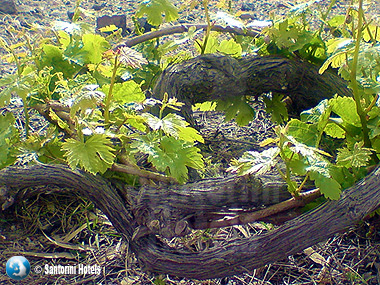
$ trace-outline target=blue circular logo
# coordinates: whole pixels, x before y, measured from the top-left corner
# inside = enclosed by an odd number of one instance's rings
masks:
[[[21,280],[27,277],[30,272],[30,264],[28,260],[25,257],[21,256],[13,256],[7,261],[6,266],[6,272],[9,277],[14,280]]]

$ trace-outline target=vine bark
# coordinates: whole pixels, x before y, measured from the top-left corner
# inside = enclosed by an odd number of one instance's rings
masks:
[[[340,200],[328,202],[312,211],[290,221],[274,230],[262,235],[238,240],[224,245],[220,244],[201,252],[192,252],[182,249],[174,249],[164,244],[155,234],[149,234],[137,239],[132,238],[138,226],[136,218],[131,210],[131,200],[126,199],[128,195],[128,189],[120,190],[102,178],[78,170],[74,171],[65,166],[55,165],[36,165],[25,168],[11,167],[0,171],[0,200],[3,209],[10,206],[12,202],[38,193],[19,190],[39,185],[54,185],[60,187],[68,187],[76,190],[89,199],[101,210],[105,213],[114,226],[130,243],[131,248],[145,269],[155,272],[197,279],[217,278],[239,274],[275,261],[296,253],[345,229],[359,221],[380,205],[380,168],[376,169],[368,176],[345,192]],[[156,201],[157,209],[162,205],[167,207],[168,200]],[[175,204],[176,199],[170,205],[179,209],[183,208]],[[184,203],[185,212],[189,213],[189,205]],[[181,190],[181,186],[175,186],[174,192]],[[200,191],[195,193],[199,195],[205,195]]]
[[[117,230],[125,237],[144,268],[154,272],[198,279],[224,277],[242,273],[286,257],[327,238],[343,230],[359,221],[380,205],[380,169],[378,168],[364,179],[346,191],[339,201],[331,201],[310,212],[296,218],[265,234],[223,244],[214,243],[213,247],[201,252],[192,252],[188,250],[168,247],[158,235],[168,238],[185,235],[198,226],[207,224],[210,220],[234,214],[233,208],[250,209],[260,209],[291,199],[284,183],[278,177],[272,176],[250,177],[246,176],[209,179],[183,185],[173,185],[161,183],[157,186],[146,185],[138,189],[106,180],[100,176],[94,176],[80,170],[73,170],[63,165],[49,165],[39,164],[24,168],[9,167],[0,171],[0,202],[3,211],[20,199],[24,199],[41,193],[44,188],[32,188],[41,185],[53,185],[55,190],[70,188],[91,200],[109,219]],[[236,59],[219,55],[205,55],[170,67],[161,75],[154,90],[155,96],[160,97],[166,92],[186,103],[185,114],[191,122],[191,104],[218,99],[226,99],[238,96],[259,96],[264,93],[275,92],[291,97],[293,111],[298,111],[317,105],[321,100],[336,95],[351,96],[345,82],[333,72],[319,75],[317,67],[309,63],[277,57],[259,57]]]

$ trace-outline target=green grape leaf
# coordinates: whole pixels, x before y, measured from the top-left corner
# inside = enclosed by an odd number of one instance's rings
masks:
[[[0,93],[0,106],[3,106],[9,103],[11,98],[11,93],[15,93],[21,98],[26,101],[28,94],[33,90],[35,83],[35,72],[30,72],[20,77],[16,75],[7,75],[0,79],[0,85],[5,87]],[[27,70],[27,68],[24,69]]]
[[[176,114],[172,113],[169,114],[162,119],[160,119],[157,117],[148,113],[142,115],[147,119],[148,126],[149,125],[153,130],[157,130],[162,129],[166,135],[170,135],[176,137],[174,138],[178,138],[179,134],[178,129],[179,127],[183,128],[187,126],[188,124],[182,117]]]
[[[180,116],[176,114],[172,113],[168,114],[161,120],[157,117],[149,113],[146,113],[141,116],[146,119],[147,123],[152,130],[157,130],[162,129],[165,134],[177,138],[181,139],[185,141],[190,142],[198,141],[202,143],[205,141],[196,129],[187,126],[190,125]]]
[[[67,60],[72,63],[79,64],[77,65],[83,66],[85,63],[88,56],[88,51],[83,49],[83,43],[79,37],[80,36],[73,36],[72,35],[70,44],[67,46],[63,53],[63,59]]]
[[[78,96],[75,100],[70,110],[70,117],[74,118],[75,117],[78,110],[81,110],[81,113],[83,116],[87,109],[95,109],[97,105],[96,99],[92,97],[88,96],[87,96],[83,94],[82,96]]]
[[[231,165],[228,169],[228,171],[236,172],[240,175],[245,175],[250,174],[261,175],[267,173],[278,161],[277,157],[280,152],[280,148],[274,147],[265,150],[261,152],[253,151],[248,151],[243,154],[242,157],[237,160],[232,160]]]
[[[340,199],[341,190],[341,186],[336,180],[332,178],[328,178],[320,174],[316,174],[313,176],[313,180],[315,180],[315,184],[320,190],[323,195],[327,198],[332,200],[336,200]]]
[[[0,86],[5,88],[0,92],[0,107],[2,107],[6,105],[10,102],[14,84],[18,79],[18,76],[15,74],[8,74],[10,75],[6,75],[1,78],[0,79]]]
[[[337,68],[341,66],[345,63],[347,57],[347,53],[346,51],[343,51],[335,53],[334,54],[327,58],[325,62],[322,65],[319,70],[319,73],[322,74],[327,70],[330,65],[334,68]]]
[[[380,135],[380,114],[377,112],[380,110],[379,108],[375,106],[373,109],[375,110],[373,112],[372,110],[367,114],[371,117],[370,118],[368,121],[368,129],[370,130],[369,137],[370,139],[374,139],[376,137]]]
[[[346,16],[344,15],[337,15],[331,18],[331,19],[327,21],[330,26],[333,27],[338,27],[344,24],[346,19]]]
[[[167,0],[147,0],[142,2],[138,9],[136,13],[136,17],[141,17],[145,14],[147,15],[147,19],[148,23],[154,26],[158,26],[163,23],[162,16],[164,13],[166,22],[175,21],[178,17],[178,11],[174,5]]]
[[[305,45],[310,44],[313,39],[313,35],[312,33],[307,31],[302,31],[304,32],[301,32],[297,35],[295,43],[289,47],[289,51],[292,52],[302,49]]]
[[[115,155],[111,152],[115,150],[109,145],[112,145],[111,141],[105,136],[101,134],[95,134],[88,139],[84,142],[80,141],[70,138],[65,141],[62,145],[62,150],[65,151],[65,156],[67,157],[67,161],[70,167],[74,169],[78,166],[89,172],[93,174],[101,173],[102,174],[114,163]]]
[[[0,169],[12,164],[15,160],[15,158],[17,151],[15,148],[15,144],[19,141],[19,135],[18,130],[14,127],[15,119],[13,113],[7,113],[4,115],[0,115]]]
[[[329,105],[329,101],[326,99],[320,102],[317,106],[311,109],[304,111],[300,114],[301,121],[308,123],[313,123],[311,124],[317,123],[317,127],[319,131],[323,131],[321,130],[324,129],[328,122],[330,117],[331,112],[331,108]]]
[[[159,146],[159,137],[157,133],[156,132],[152,132],[145,135],[143,135],[138,137],[131,143],[130,148],[135,151],[133,152],[139,151],[152,157],[154,157],[158,156],[158,152],[160,151]]]
[[[162,120],[155,116],[149,113],[142,114],[142,117],[145,118],[147,123],[150,128],[154,130],[158,130],[162,128],[163,122],[162,124]]]
[[[102,56],[103,52],[104,52],[110,48],[110,46],[108,42],[102,36],[93,34],[86,34],[82,36],[83,46],[82,50],[86,52],[86,58],[85,62],[88,63],[99,64],[102,60]]]
[[[284,150],[288,149],[291,151],[291,155],[285,153],[288,157],[287,156],[288,159],[292,157],[294,153],[299,154],[305,158],[309,163],[315,163],[315,161],[324,160],[324,158],[320,155],[328,156],[326,157],[330,157],[332,156],[328,153],[322,150],[315,147],[309,146],[305,144],[299,142],[294,138],[291,136],[286,136],[287,140],[292,144],[292,146],[288,145],[286,147]]]
[[[58,30],[57,32],[59,40],[59,44],[60,43],[62,48],[64,49],[68,48],[67,47],[70,43],[70,35],[66,32],[62,30]]]
[[[340,67],[345,63],[347,58],[347,54],[352,52],[353,51],[355,47],[355,43],[352,39],[344,38],[335,38],[328,40],[326,45],[327,47],[327,52],[332,54],[326,60],[320,68],[319,71],[320,74],[324,73],[325,69],[326,71],[330,65],[334,68],[336,68]]]
[[[369,42],[373,39],[375,41],[380,41],[380,36],[379,32],[380,28],[378,25],[370,24],[368,25],[367,25],[366,29],[363,30],[363,37],[364,41]]]
[[[204,143],[204,140],[197,130],[191,127],[178,127],[179,135],[179,139],[192,143],[196,141],[203,143]]]
[[[124,104],[134,102],[142,102],[145,100],[145,96],[139,84],[132,80],[131,80],[120,83],[115,83],[112,90],[113,96],[113,100],[121,104]],[[107,84],[102,86],[102,89],[103,93],[108,94],[110,86],[111,85]]]
[[[43,51],[47,57],[52,58],[62,58],[62,54],[63,54],[62,50],[60,49],[56,46],[49,44],[47,44],[43,46]]]
[[[362,177],[358,176],[358,171],[354,174],[350,172],[347,168],[343,167],[339,167],[333,164],[330,168],[330,173],[331,175],[342,187],[344,189],[348,188],[355,184],[355,182],[362,178],[364,178],[364,176]],[[367,172],[364,174],[367,175]]]
[[[207,40],[206,47],[203,54],[214,53],[218,52],[218,45],[219,47],[218,39],[212,35],[211,34]],[[195,41],[195,47],[197,51],[198,52],[200,53],[201,52],[201,48],[199,44],[198,45],[199,41]]]
[[[11,99],[11,90],[7,87],[5,88],[1,91],[0,92],[0,107],[4,107],[5,105],[9,104],[9,103]]]
[[[316,187],[320,188],[321,193],[327,198],[334,200],[340,199],[341,186],[332,176],[333,171],[329,171],[332,167],[328,161],[322,159],[318,159],[318,157],[307,157],[307,162],[308,160],[309,165],[306,169],[309,173],[310,179],[314,181]]]
[[[308,164],[307,168],[306,166],[306,171],[308,171],[312,180],[315,180],[314,176],[317,174],[323,176],[327,178],[331,178],[330,170],[329,172],[330,163],[320,157],[316,156],[309,156],[305,158]]]
[[[42,162],[43,163],[59,163],[64,159],[63,154],[64,154],[62,150],[62,142],[58,137],[54,137],[56,138],[50,139],[45,143],[43,143],[43,148],[39,150],[38,156],[39,154],[38,160]]]
[[[200,111],[214,111],[216,108],[216,102],[210,101],[205,101],[207,102],[200,103],[196,103],[193,108],[193,111],[199,110]]]
[[[189,143],[181,140],[178,140],[173,137],[163,137],[161,141],[161,147],[163,151],[170,160],[171,164],[166,164],[169,169],[170,175],[176,179],[180,183],[184,183],[188,178],[188,171],[186,166],[191,167],[195,169],[200,170],[204,168],[203,156],[200,154],[200,150]]]
[[[134,142],[132,142],[130,147],[143,153],[148,154],[148,161],[152,163],[157,170],[163,172],[167,172],[179,182],[182,183],[186,181],[188,177],[188,171],[186,166],[198,169],[203,169],[204,165],[202,156],[199,152],[199,149],[195,147],[190,143],[179,140],[173,137],[163,137],[160,142],[158,134],[151,133],[147,135],[138,137]]]
[[[42,47],[43,51],[43,54],[41,59],[42,67],[53,67],[52,73],[61,72],[63,73],[64,77],[69,78],[71,78],[78,68],[67,60],[64,59],[62,50],[61,50],[57,47],[53,45],[47,44],[46,44]]]
[[[337,161],[337,165],[343,166],[347,168],[354,167],[358,167],[367,166],[371,158],[372,150],[368,148],[363,147],[364,142],[359,142],[355,144],[353,149],[349,150],[348,148],[344,148],[338,149]]]
[[[245,101],[241,101],[239,105],[239,111],[236,116],[236,123],[240,126],[244,126],[249,124],[253,119],[255,115],[255,112],[253,108]]]
[[[145,124],[144,125],[145,119],[140,115],[125,114],[126,118],[127,118],[126,123],[133,127],[142,132],[146,132],[147,130],[147,128]]]
[[[245,96],[241,96],[243,97],[238,97],[228,101],[227,100],[223,101],[218,99],[216,109],[219,110],[225,111],[225,121],[229,121],[235,118],[236,122],[239,126],[247,125],[249,122],[253,120],[255,113],[253,109],[247,102]]]
[[[179,134],[178,128],[185,128],[188,124],[182,117],[176,114],[172,113],[171,113],[167,115],[161,120],[162,123],[161,128],[164,132],[165,134],[170,135],[176,138],[178,138]]]
[[[217,51],[221,53],[230,55],[238,57],[240,57],[242,53],[242,48],[240,44],[236,43],[237,42],[233,39],[229,39],[231,40],[223,40],[219,45],[217,48]]]
[[[289,193],[297,193],[297,189],[298,187],[297,182],[296,182],[292,180],[291,180],[287,182],[287,189]]]
[[[330,99],[330,104],[332,107],[332,111],[342,119],[344,123],[350,124],[357,127],[361,127],[360,117],[357,113],[356,109],[356,105],[354,99],[350,97],[335,97],[337,98]]]
[[[345,133],[344,129],[343,129],[334,123],[328,123],[325,128],[324,131],[326,134],[334,138],[338,138],[342,139],[345,138]]]
[[[86,85],[82,90],[76,97],[70,110],[70,116],[73,118],[76,114],[78,110],[82,110],[81,111],[82,117],[88,109],[94,110],[105,96],[102,92],[95,90],[98,86],[99,85]]]
[[[276,94],[272,94],[272,98],[266,97],[265,95],[263,99],[266,106],[266,111],[271,114],[272,121],[278,124],[280,124],[288,120],[288,112],[286,106],[286,105],[282,100],[283,95],[275,93]]]
[[[294,156],[288,163],[289,166],[294,174],[298,175],[303,176],[307,174],[307,169],[308,165],[305,159],[297,155],[298,156]]]
[[[313,124],[308,124],[297,119],[293,119],[288,122],[286,129],[287,127],[287,135],[292,137],[298,142],[305,144],[305,145],[314,147],[316,145],[318,138],[318,132],[317,127]]]

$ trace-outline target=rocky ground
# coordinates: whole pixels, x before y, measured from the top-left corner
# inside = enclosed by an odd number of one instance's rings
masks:
[[[0,213],[0,261],[4,266],[0,267],[0,284],[16,284],[5,275],[5,264],[8,258],[14,255],[23,255],[28,258],[32,265],[32,274],[22,284],[230,284],[380,284],[380,221],[375,217],[348,231],[332,238],[288,259],[230,278],[202,281],[180,279],[170,276],[159,276],[143,272],[122,238],[113,228],[104,216],[95,209],[92,204],[70,193],[60,195],[42,196],[22,203],[4,213]],[[210,161],[209,175],[222,172],[230,159],[237,156],[247,149],[258,148],[258,143],[272,133],[272,126],[262,107],[257,106],[257,119],[247,127],[239,128],[231,123],[224,123],[222,117],[212,112],[197,115],[201,130],[207,141],[208,153],[213,156]],[[69,21],[70,12],[74,12],[75,0],[60,1],[56,0],[38,1],[16,1],[15,14],[0,14],[0,36],[9,43],[17,42],[22,31],[31,27],[43,28],[49,26],[55,20]],[[270,13],[280,15],[307,1],[237,1],[231,1],[231,9],[247,22],[253,20],[268,20]],[[133,27],[131,18],[140,1],[97,1],[83,0],[80,5],[85,9],[84,20],[95,26],[97,17],[105,15],[126,15],[126,27]],[[267,230],[265,224],[254,224],[207,232],[199,231],[181,241],[188,246],[197,246],[201,249],[213,235],[225,239],[245,237]],[[46,275],[33,272],[37,266],[75,264],[80,263],[101,266],[101,275],[72,276],[68,275]],[[203,13],[183,9],[180,20],[184,22],[198,23],[203,21]],[[351,1],[338,1],[332,13],[344,13]],[[14,67],[3,60],[0,75],[13,71]],[[375,15],[380,15],[380,4],[369,3],[367,7]],[[329,1],[321,1],[315,7],[315,11],[325,8]],[[177,6],[184,5],[191,1],[175,1]],[[0,1],[0,12],[4,10],[6,1]],[[211,11],[216,12],[216,2],[212,1]],[[164,279],[166,283],[159,282]]]

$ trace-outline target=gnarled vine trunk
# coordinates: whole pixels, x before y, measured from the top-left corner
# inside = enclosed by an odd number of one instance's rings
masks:
[[[24,168],[16,167],[9,167],[0,171],[0,202],[3,211],[19,199],[24,199],[40,193],[44,188],[33,189],[28,187],[43,185],[56,185],[55,190],[70,188],[91,200],[109,219],[117,230],[128,240],[131,248],[144,268],[154,272],[199,279],[223,277],[241,273],[246,271],[286,257],[327,238],[356,223],[380,205],[380,168],[378,168],[357,184],[345,191],[340,200],[328,202],[310,212],[296,218],[265,234],[235,241],[225,245],[216,245],[202,252],[191,252],[184,249],[171,248],[160,240],[156,234],[166,237],[185,236],[198,221],[205,222],[217,212],[231,214],[231,208],[258,208],[282,202],[290,198],[283,181],[274,176],[213,178],[183,185],[144,186],[138,189],[114,184],[99,176],[94,176],[80,170],[74,171],[64,165],[46,165],[40,164]],[[296,111],[311,107],[324,98],[328,98],[336,94],[350,96],[350,92],[340,78],[332,73],[318,74],[318,68],[307,63],[276,57],[267,57],[237,60],[227,57],[209,55],[200,57],[171,67],[162,74],[155,89],[156,96],[162,96],[165,92],[176,96],[187,104],[187,115],[191,117],[190,105],[197,102],[243,95],[259,96],[264,92],[274,92],[283,93],[291,97]]]
[[[352,96],[351,92],[347,87],[347,82],[333,72],[328,71],[320,75],[318,66],[299,60],[293,60],[279,56],[251,57],[244,57],[238,60],[232,57],[212,54],[206,54],[175,65],[169,66],[161,75],[157,81],[153,94],[160,99],[166,93],[171,97],[176,97],[180,101],[185,103],[185,107],[181,110],[188,121],[192,123],[191,106],[198,103],[220,99],[224,100],[244,95],[256,97],[268,92],[279,93],[291,99],[290,111],[298,114],[302,111],[315,106],[323,99],[330,98],[336,94],[342,96]]]
[[[117,189],[108,182],[99,177],[95,177],[82,171],[72,171],[67,166],[49,165],[36,165],[25,168],[11,167],[0,171],[0,200],[3,209],[12,204],[15,199],[22,199],[36,193],[25,192],[17,190],[39,185],[52,185],[74,189],[84,196],[93,201],[96,206],[105,213],[114,226],[130,243],[131,248],[146,269],[154,272],[199,279],[223,277],[241,273],[284,258],[289,255],[294,254],[343,230],[359,221],[380,205],[380,169],[378,168],[364,179],[346,191],[340,200],[328,202],[314,210],[290,221],[274,230],[262,235],[243,239],[221,246],[215,246],[201,252],[193,252],[171,248],[164,244],[153,234],[149,234],[137,239],[132,238],[137,228],[138,224],[131,208],[131,201],[125,199],[135,190]],[[157,200],[151,210],[175,208],[178,212],[183,208],[185,213],[189,213],[188,203],[175,204],[177,200],[185,201],[186,194],[180,195],[178,191],[182,190],[186,193],[188,185],[179,186],[167,187],[166,194],[178,195],[183,198]],[[222,187],[218,197],[231,197],[230,190],[238,190],[227,187],[233,185],[238,186],[240,182],[239,178],[232,184],[230,179],[220,178],[218,187]],[[193,190],[194,195],[204,196],[204,190]],[[261,187],[251,189],[252,194],[261,193]],[[211,185],[217,181],[213,179],[202,183]],[[143,194],[149,197],[149,189],[145,189]],[[199,205],[193,213],[201,210]]]

